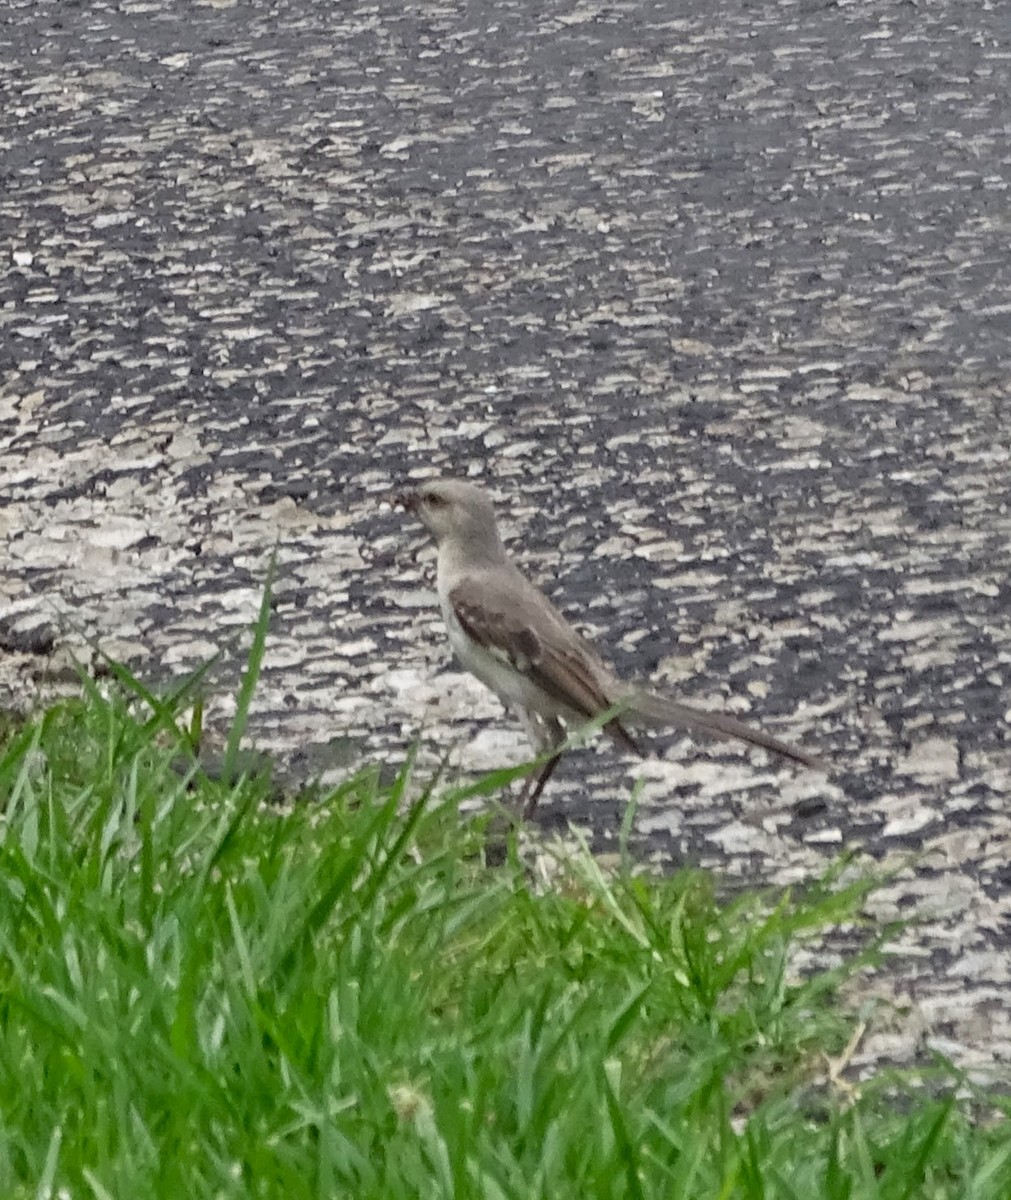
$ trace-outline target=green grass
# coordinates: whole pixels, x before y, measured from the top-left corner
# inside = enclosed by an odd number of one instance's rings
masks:
[[[9,1198],[448,1197],[516,1198],[671,1197],[681,1200],[1009,1200],[1011,1145],[1004,1100],[976,1095],[943,1063],[925,1076],[882,1074],[853,1088],[831,1081],[828,1057],[841,1054],[857,1024],[838,991],[862,966],[859,956],[830,974],[792,978],[790,950],[858,917],[873,880],[844,881],[841,871],[792,894],[717,899],[713,880],[699,872],[649,879],[625,867],[608,876],[586,852],[558,857],[549,887],[525,867],[512,834],[503,866],[487,866],[488,819],[460,818],[463,796],[498,791],[513,771],[459,790],[413,778],[409,756],[390,788],[370,769],[281,807],[269,803],[270,775],[244,779],[239,748],[262,654],[270,601],[267,589],[219,781],[176,765],[200,740],[199,674],[159,697],[115,663],[107,690],[83,679],[82,696],[3,734],[0,763],[0,1197]]]
[[[720,905],[707,876],[686,873],[667,879],[604,875],[581,853],[559,862],[551,888],[535,887],[514,852],[500,869],[482,865],[483,822],[462,822],[455,795],[412,786],[408,763],[391,789],[379,791],[376,772],[361,772],[330,794],[280,810],[262,802],[265,783],[224,784],[176,774],[165,719],[153,724],[90,686],[84,700],[57,706],[11,738],[0,764],[5,814],[0,843],[0,1195],[96,1197],[611,1197],[940,1197],[1005,1200],[1011,1195],[1011,1140],[1005,1123],[973,1123],[951,1096],[958,1079],[881,1078],[852,1092],[827,1084],[826,1056],[840,1053],[856,1023],[835,1000],[846,972],[792,981],[786,971],[789,946],[856,917],[869,884],[823,881],[800,896],[750,896]]]

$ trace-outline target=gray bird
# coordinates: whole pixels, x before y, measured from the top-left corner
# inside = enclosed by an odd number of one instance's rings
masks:
[[[557,609],[511,562],[502,543],[489,495],[477,485],[458,479],[431,480],[395,500],[418,518],[434,536],[438,546],[437,591],[450,642],[461,664],[497,695],[506,707],[517,710],[538,756],[551,754],[541,771],[527,781],[520,802],[525,817],[531,815],[560,758],[567,727],[578,726],[620,705],[620,712],[604,725],[604,730],[620,746],[642,757],[642,751],[628,730],[630,724],[673,727],[751,743],[809,767],[825,769],[821,760],[724,714],[692,707],[665,695],[635,687],[621,680]]]

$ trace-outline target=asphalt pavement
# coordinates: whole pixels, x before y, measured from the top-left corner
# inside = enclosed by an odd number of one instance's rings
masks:
[[[906,1010],[867,1034],[857,1066],[939,1050],[985,1077],[1011,1081],[1011,432],[1011,138],[1011,11],[1002,2],[581,0],[122,1],[5,0],[0,22],[0,704],[20,709],[45,700],[98,645],[151,681],[175,678],[224,646],[208,720],[223,729],[273,546],[280,547],[274,627],[251,734],[300,773],[399,756],[420,730],[428,763],[452,746],[461,773],[525,757],[517,724],[451,663],[431,594],[433,557],[424,537],[381,502],[386,489],[433,473],[469,475],[493,485],[516,556],[624,671],[743,716],[834,761],[831,781],[734,748],[663,737],[645,765],[598,746],[566,761],[542,804],[545,837],[575,825],[608,852],[637,779],[642,789],[631,842],[645,863],[714,866],[730,882],[801,882],[849,847],[889,864],[914,856],[873,902],[876,918],[922,918],[897,938],[895,963],[868,985]]]

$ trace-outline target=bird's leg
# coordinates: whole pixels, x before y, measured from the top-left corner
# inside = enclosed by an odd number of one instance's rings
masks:
[[[522,807],[521,809],[524,819],[532,818],[541,794],[552,775],[562,756],[560,752],[551,757],[537,775],[530,778],[524,788],[520,798]]]
[[[542,792],[553,774],[562,755],[558,748],[564,744],[566,737],[565,729],[558,717],[547,717],[526,709],[521,715],[527,732],[538,754],[542,754],[551,749],[557,750],[536,774],[527,778],[519,797],[518,808],[525,819],[533,815]]]

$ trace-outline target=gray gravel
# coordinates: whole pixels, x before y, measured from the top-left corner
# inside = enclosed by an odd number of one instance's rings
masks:
[[[896,941],[902,957],[867,987],[899,1001],[907,1018],[877,1024],[857,1050],[858,1067],[938,1049],[983,1076],[1011,1082],[1011,865],[1011,436],[1009,432],[1011,27],[1000,3],[788,0],[439,3],[380,0],[180,3],[7,0],[0,15],[0,699],[20,709],[46,696],[94,641],[150,678],[174,677],[246,632],[275,541],[280,545],[279,601],[254,736],[304,772],[333,752],[365,761],[401,750],[422,725],[429,756],[453,744],[463,771],[523,758],[521,735],[478,685],[453,670],[431,602],[432,552],[379,501],[384,488],[434,471],[492,480],[522,561],[627,671],[745,716],[828,756],[840,767],[831,784],[728,747],[661,738],[647,764],[623,761],[605,746],[569,759],[545,799],[544,830],[576,824],[609,848],[636,778],[643,783],[633,842],[645,861],[710,865],[745,883],[799,881],[851,846],[885,861],[916,853],[876,902],[875,916],[922,918]],[[235,652],[210,715],[224,723],[241,657]]]

